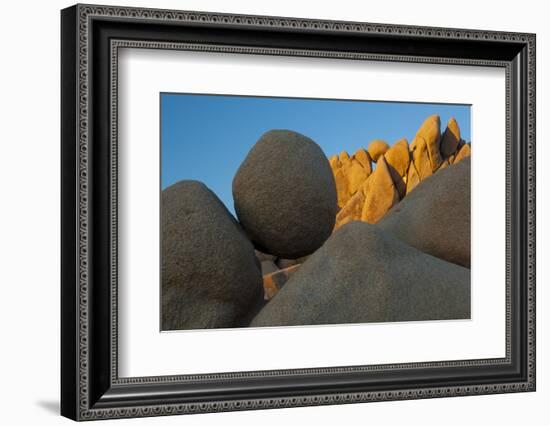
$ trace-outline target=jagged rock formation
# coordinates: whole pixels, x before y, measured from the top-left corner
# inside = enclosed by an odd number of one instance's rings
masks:
[[[252,148],[239,168],[233,180],[233,194],[235,209],[239,221],[251,240],[258,249],[284,258],[296,258],[310,254],[323,244],[330,235],[334,225],[337,208],[337,200],[335,180],[329,164],[321,148],[309,138],[296,132],[285,130],[272,130],[262,135]]]
[[[367,151],[360,149],[351,156],[344,151],[338,156],[333,156],[329,160],[336,184],[339,211],[336,217],[335,230],[352,220],[360,220],[375,224],[384,217],[389,210],[407,196],[419,183],[448,166],[459,162],[471,154],[471,147],[461,139],[459,126],[454,117],[450,119],[442,136],[440,129],[441,123],[438,115],[432,115],[423,122],[410,145],[406,139],[401,139],[392,146],[381,140],[375,140],[370,143]]]

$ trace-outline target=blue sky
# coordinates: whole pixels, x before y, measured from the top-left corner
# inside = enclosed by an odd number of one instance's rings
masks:
[[[391,144],[404,137],[411,143],[418,128],[429,115],[440,114],[443,132],[449,117],[455,117],[459,124],[463,140],[470,141],[470,106],[450,104],[427,104],[398,102],[323,100],[291,98],[273,98],[161,93],[161,185],[163,189],[182,179],[190,179],[202,181],[217,194],[230,211],[234,213],[231,187],[233,176],[250,149],[263,133],[272,129],[287,129],[296,131],[313,139],[329,157],[345,150],[351,155],[359,148],[366,148],[372,139],[382,139]]]

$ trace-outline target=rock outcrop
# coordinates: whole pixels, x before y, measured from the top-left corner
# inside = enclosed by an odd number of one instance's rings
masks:
[[[277,326],[404,321],[421,320],[465,319],[470,317],[470,270],[426,254],[406,244],[374,225],[356,221],[347,224],[333,234],[289,279],[284,286],[251,322],[250,326]]]
[[[254,252],[254,248],[240,227],[219,199],[204,184],[194,181],[181,181],[161,191],[162,248],[162,330],[169,330],[237,327],[246,325],[250,312],[263,298],[261,268]]]
[[[367,182],[365,190],[367,195],[362,210],[361,219],[369,223],[375,223],[383,217],[393,206],[399,202],[399,194],[396,188],[386,161],[385,157],[381,156],[377,163],[377,167]]]
[[[337,197],[335,181],[329,162],[320,147],[306,136],[287,130],[272,130],[262,135],[250,151],[238,170],[233,181],[233,195],[236,214],[242,226],[257,249],[283,258],[296,258],[310,254],[323,244],[332,232],[337,211]]]
[[[331,157],[329,161],[336,184],[339,210],[337,214],[334,231],[353,220],[360,220],[375,224],[395,205],[408,196],[420,183],[436,173],[462,160],[471,155],[471,146],[461,139],[459,126],[454,117],[450,119],[444,132],[441,136],[439,115],[432,115],[425,120],[419,128],[410,146],[406,139],[401,139],[390,147],[383,140],[374,140],[369,145],[368,151],[359,148],[351,157],[344,151],[338,156]],[[376,166],[372,167],[375,160]]]

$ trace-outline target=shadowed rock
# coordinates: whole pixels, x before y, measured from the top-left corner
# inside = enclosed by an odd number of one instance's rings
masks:
[[[399,194],[400,198],[404,198],[406,191],[406,183],[408,170],[410,162],[410,158],[409,147],[406,139],[401,139],[392,146],[384,155],[395,186]]]
[[[420,181],[423,180],[433,174],[433,172],[429,156],[428,149],[426,142],[423,137],[417,136],[413,141],[411,145],[413,161],[414,166]]]
[[[456,152],[461,138],[460,130],[457,121],[452,117],[448,122],[447,127],[441,139],[440,149],[442,154],[445,159],[449,157]]]
[[[450,262],[470,268],[470,160],[466,159],[457,164],[449,166],[423,181],[383,218],[378,225],[406,243],[422,251]]]
[[[420,180],[418,173],[415,166],[413,162],[411,162],[409,167],[407,180],[406,189],[406,193],[407,195],[411,191],[419,184]]]
[[[277,257],[273,255],[266,253],[260,252],[262,251],[255,250],[256,257],[257,257],[260,262],[267,261],[265,260],[270,260],[274,262],[277,260]]]
[[[464,144],[460,149],[456,155],[454,159],[453,164],[455,164],[470,156],[471,155],[471,151],[470,144]]]
[[[204,184],[194,181],[181,181],[162,191],[161,199],[162,257],[162,330],[170,330],[215,328],[244,326],[250,311],[262,298],[262,278],[259,264],[252,246],[235,220],[217,197]]]
[[[279,269],[285,269],[291,266],[293,266],[300,262],[296,259],[288,259],[280,258],[282,259],[278,259],[276,263]]]
[[[465,319],[470,317],[470,271],[426,254],[406,244],[375,226],[355,221],[342,227],[292,275],[285,285],[251,322],[251,326],[280,326],[430,320]]]
[[[236,213],[241,224],[256,247],[260,250],[285,258],[296,258],[312,253],[331,235],[338,207],[335,180],[328,161],[320,147],[310,139],[298,133],[286,130],[272,130],[262,135],[252,148],[239,168],[233,181],[233,195]]]
[[[299,263],[288,267],[267,275],[263,277],[264,296],[264,300],[268,300],[272,299],[275,295],[285,284],[293,273],[295,273],[301,265]]]
[[[417,132],[416,138],[421,138],[424,140],[432,171],[435,171],[441,163],[443,159],[440,152],[440,117],[437,115],[432,115],[426,119]],[[421,178],[423,179],[422,174],[417,165],[417,171],[421,173]]]
[[[278,266],[276,265],[274,261],[270,260],[266,260],[261,262],[261,270],[262,276],[266,276],[264,275],[270,274],[279,270]]]

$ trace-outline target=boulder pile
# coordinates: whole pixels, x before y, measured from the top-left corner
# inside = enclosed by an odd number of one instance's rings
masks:
[[[438,115],[432,115],[425,120],[418,130],[410,146],[406,139],[401,139],[390,147],[384,140],[373,140],[366,149],[360,149],[351,156],[345,151],[336,156],[332,156],[329,160],[336,184],[339,210],[336,217],[335,230],[352,220],[360,220],[373,224],[382,219],[390,209],[402,200],[425,179],[452,164],[456,164],[470,155],[470,145],[461,138],[459,126],[454,118],[450,119],[444,132],[440,133],[440,119]]]
[[[181,181],[163,190],[161,199],[162,265],[162,330],[273,326],[456,319],[470,318],[470,145],[461,138],[458,123],[452,118],[441,134],[439,115],[427,117],[410,144],[403,138],[392,145],[377,139],[351,155],[344,151],[328,159],[318,145],[308,137],[289,130],[272,130],[262,135],[244,159],[233,180],[233,197],[237,220],[233,217],[216,195],[199,181]]]

